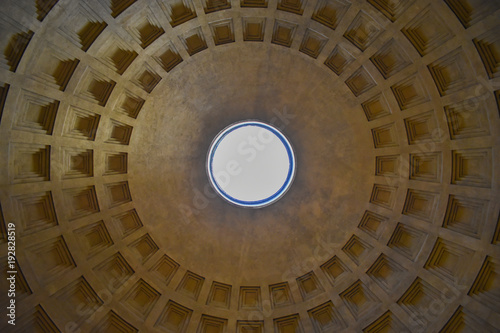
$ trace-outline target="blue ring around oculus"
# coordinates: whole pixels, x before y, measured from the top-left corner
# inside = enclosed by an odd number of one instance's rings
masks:
[[[232,124],[225,128],[215,137],[210,146],[207,156],[207,163],[206,167],[209,180],[211,185],[220,196],[227,201],[237,206],[248,208],[261,208],[269,205],[280,199],[289,189],[294,179],[296,171],[296,160],[292,146],[286,137],[276,128],[266,123],[254,120],[250,120]],[[219,145],[228,134],[238,129],[247,126],[253,126],[263,128],[273,133],[280,141],[286,150],[288,158],[288,169],[285,181],[277,191],[268,197],[253,201],[241,200],[230,195],[218,184],[213,171],[213,159]]]

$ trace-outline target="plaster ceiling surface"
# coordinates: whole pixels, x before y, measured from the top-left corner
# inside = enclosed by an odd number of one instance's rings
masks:
[[[498,1],[475,0],[415,1],[353,0],[269,1],[85,0],[7,1],[0,16],[0,165],[0,246],[2,331],[25,332],[366,332],[495,332],[500,329],[499,118],[500,14]],[[260,209],[240,208],[227,203],[211,189],[206,173],[207,152],[214,137],[227,125],[249,119],[271,123],[282,131],[294,147],[298,169],[291,189],[278,202]],[[9,252],[8,232],[16,229],[16,326],[9,324]]]

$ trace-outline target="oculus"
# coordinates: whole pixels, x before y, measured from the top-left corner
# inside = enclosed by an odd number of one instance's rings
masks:
[[[206,168],[210,183],[215,190],[223,199],[237,206],[253,208],[259,208],[267,206],[277,201],[285,194],[292,184],[295,175],[296,165],[295,157],[292,146],[285,136],[276,128],[268,124],[258,121],[250,120],[232,124],[221,131],[212,142],[208,151]]]

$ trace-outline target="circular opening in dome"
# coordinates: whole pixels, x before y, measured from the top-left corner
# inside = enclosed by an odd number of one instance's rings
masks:
[[[207,159],[207,173],[212,186],[220,196],[231,203],[243,207],[259,208],[272,204],[281,198],[291,186],[294,178],[296,166],[295,157],[291,144],[279,130],[268,124],[257,121],[245,121],[233,124],[227,127],[217,135],[210,146]]]

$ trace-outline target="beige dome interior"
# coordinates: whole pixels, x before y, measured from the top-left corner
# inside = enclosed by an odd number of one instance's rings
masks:
[[[500,3],[496,0],[81,0],[3,0],[0,16],[0,164],[0,245],[2,332],[194,332],[198,333],[387,332],[498,332],[500,328],[500,22]],[[205,170],[206,155],[213,138],[226,126],[250,118],[278,126],[293,145],[297,160],[297,173],[291,189],[277,202],[262,209],[247,209],[230,205],[211,190]],[[15,298],[16,326],[9,325],[6,306]],[[7,297],[13,267],[16,272],[16,298]],[[9,256],[9,232],[15,230],[15,264]]]

